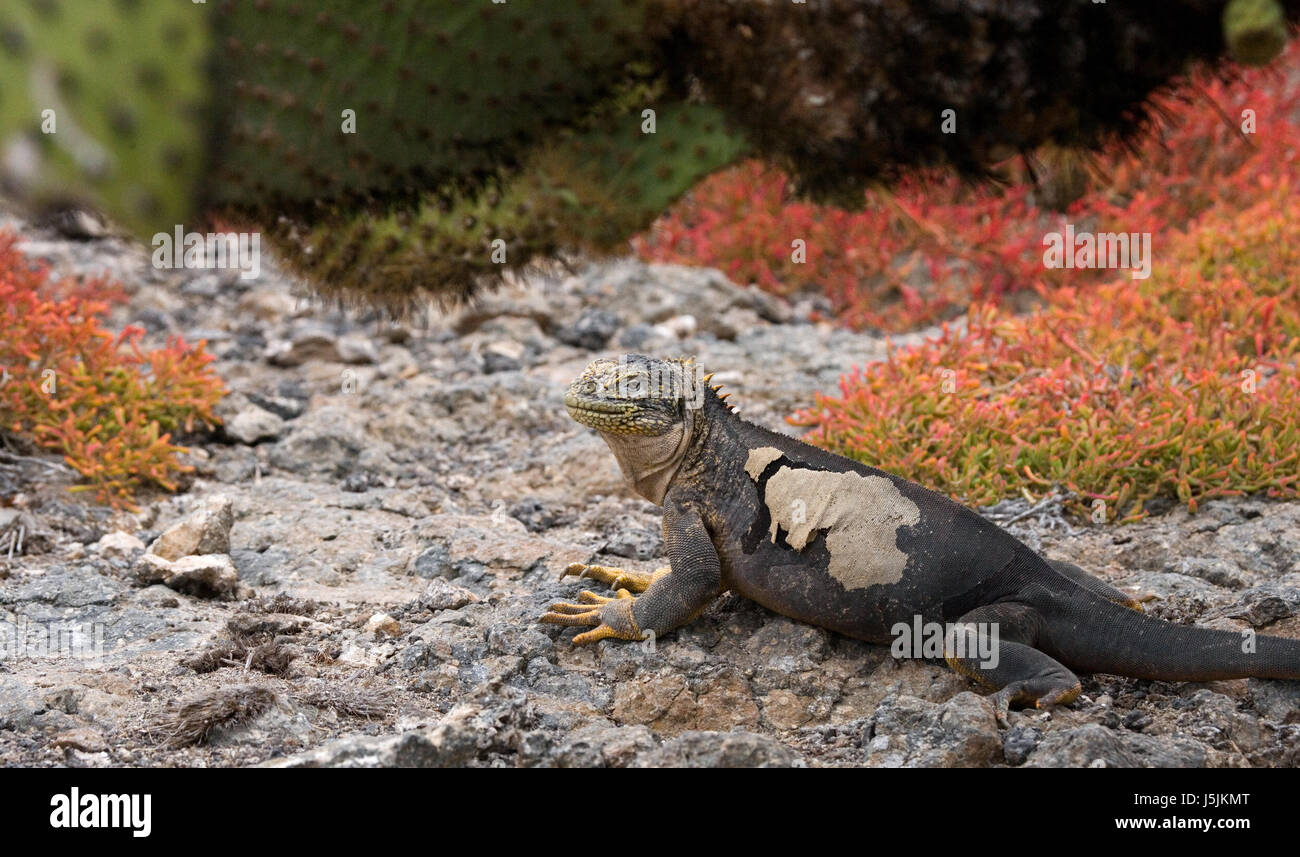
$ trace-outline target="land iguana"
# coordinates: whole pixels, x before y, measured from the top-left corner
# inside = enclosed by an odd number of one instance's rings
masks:
[[[568,389],[563,401],[572,418],[600,432],[637,494],[663,507],[662,531],[670,567],[649,574],[575,563],[561,573],[590,577],[617,588],[615,598],[583,591],[577,603],[555,603],[540,621],[592,629],[573,637],[578,644],[609,638],[640,640],[690,623],[717,596],[730,589],[780,614],[867,641],[889,644],[900,624],[912,626],[917,617],[958,630],[945,637],[944,658],[953,669],[996,691],[992,700],[1002,722],[1010,705],[1048,706],[1072,702],[1082,690],[1075,671],[1165,680],[1199,681],[1245,677],[1300,679],[1300,641],[1259,635],[1250,647],[1238,633],[1172,624],[1147,615],[1131,597],[1070,563],[1047,561],[1001,528],[941,493],[740,419],[690,360],[663,360],[636,354],[593,361]],[[997,658],[980,656],[992,641]]]

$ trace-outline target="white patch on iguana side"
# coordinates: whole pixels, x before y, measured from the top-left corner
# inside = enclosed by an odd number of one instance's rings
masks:
[[[831,472],[782,467],[767,481],[765,499],[772,521],[769,534],[774,542],[781,527],[790,546],[801,551],[819,530],[826,530],[825,542],[829,553],[829,574],[848,590],[861,589],[872,585],[897,583],[902,577],[909,556],[895,546],[898,527],[916,525],[921,517],[916,503],[903,496],[889,479],[874,475],[864,476],[854,472]],[[749,454],[753,462],[756,450]]]
[[[751,479],[757,481],[768,464],[781,457],[784,453],[773,447],[761,447],[750,450],[746,463],[745,468]]]

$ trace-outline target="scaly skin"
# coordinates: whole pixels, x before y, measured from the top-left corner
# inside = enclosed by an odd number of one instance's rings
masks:
[[[874,643],[893,642],[897,625],[954,623],[955,633],[945,638],[944,657],[952,668],[994,690],[1000,717],[1010,705],[1049,706],[1072,701],[1081,690],[1075,672],[1108,673],[1148,679],[1199,681],[1243,677],[1300,679],[1300,641],[1258,636],[1251,650],[1236,633],[1177,625],[1146,616],[1131,598],[1070,563],[1047,561],[1000,528],[949,498],[898,477],[741,420],[708,385],[697,384],[694,361],[664,361],[640,355],[594,361],[570,387],[564,401],[574,420],[599,430],[638,493],[664,507],[663,534],[672,569],[644,575],[596,566],[571,566],[564,574],[581,573],[620,588],[615,599],[584,592],[578,604],[557,604],[540,621],[593,628],[573,638],[575,642],[660,636],[696,617],[715,596],[730,589],[786,616]],[[996,644],[997,663],[962,643]]]

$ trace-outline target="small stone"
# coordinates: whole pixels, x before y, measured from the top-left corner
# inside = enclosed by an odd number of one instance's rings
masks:
[[[144,543],[136,537],[124,531],[119,530],[105,535],[94,544],[94,548],[104,556],[116,556],[129,557],[134,553],[145,549]]]
[[[514,371],[522,368],[526,350],[522,344],[511,340],[499,340],[484,346],[482,353],[484,364],[484,372],[489,374],[507,371]]]
[[[145,553],[138,558],[133,566],[132,571],[138,583],[146,587],[164,583],[174,572],[171,561],[152,553]]]
[[[480,600],[473,592],[439,577],[432,579],[421,595],[418,602],[420,606],[432,612],[437,612],[443,610],[455,610]]]
[[[356,645],[352,645],[344,649],[338,656],[336,660],[340,663],[350,666],[359,667],[367,667],[376,666],[379,662],[379,656],[375,651]]]
[[[684,339],[694,335],[699,325],[694,315],[679,315],[667,319],[655,326],[656,332],[671,338]]]
[[[378,350],[374,343],[367,337],[356,335],[346,335],[339,338],[336,346],[338,357],[344,363],[355,365],[370,365],[378,362]]]
[[[260,441],[277,439],[283,434],[285,426],[284,419],[258,406],[251,405],[241,410],[223,425],[226,436],[246,445],[253,445]]]
[[[557,520],[556,515],[545,506],[541,500],[533,497],[525,497],[509,510],[509,515],[522,523],[532,532],[540,532],[555,526]]]
[[[415,557],[411,567],[417,576],[428,579],[450,577],[455,573],[448,548],[444,545],[434,544]]]
[[[364,631],[378,633],[395,638],[401,634],[400,623],[390,615],[380,612],[372,615],[364,626]]]
[[[274,395],[262,394],[253,392],[245,394],[251,403],[285,420],[294,419],[302,415],[306,408],[306,398],[281,395]]]
[[[148,552],[168,560],[176,560],[184,556],[204,554],[228,554],[230,549],[229,534],[234,521],[232,500],[223,495],[215,495],[203,501],[191,515],[165,530],[148,548]]]
[[[1038,745],[1042,738],[1041,730],[1031,727],[1017,726],[1007,731],[1003,738],[1003,756],[1008,765],[1020,765],[1024,763],[1030,754]]]
[[[171,576],[162,582],[170,588],[182,593],[205,598],[228,598],[238,596],[240,588],[237,572],[229,556],[225,554],[205,554],[182,557],[171,563]]]
[[[342,362],[337,339],[328,329],[309,326],[299,330],[290,341],[277,341],[269,344],[265,353],[266,360],[273,365],[290,368],[299,366],[309,360],[318,360],[328,362]]]
[[[239,318],[251,318],[264,322],[272,322],[291,315],[295,312],[297,301],[284,289],[278,286],[273,288],[260,287],[249,291],[242,295],[237,304],[237,314]]]
[[[72,749],[92,753],[105,752],[108,748],[107,742],[101,733],[93,729],[84,728],[76,728],[62,732],[50,739],[50,744],[55,747]]]
[[[454,473],[447,477],[445,484],[448,489],[456,491],[465,491],[472,487],[476,484],[474,478],[463,473]]]
[[[590,309],[585,312],[572,324],[559,328],[555,333],[555,337],[566,344],[593,351],[603,349],[622,324],[617,314],[604,309]]]

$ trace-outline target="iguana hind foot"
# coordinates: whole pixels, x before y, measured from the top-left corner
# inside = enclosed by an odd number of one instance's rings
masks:
[[[957,625],[958,633],[945,639],[945,661],[957,672],[996,690],[992,698],[998,722],[1005,726],[1010,706],[1032,705],[1043,710],[1073,701],[1082,690],[1079,680],[1072,671],[1046,653],[1034,647],[1044,621],[1037,611],[1027,605],[1013,602],[1002,602],[982,606],[963,615]]]

